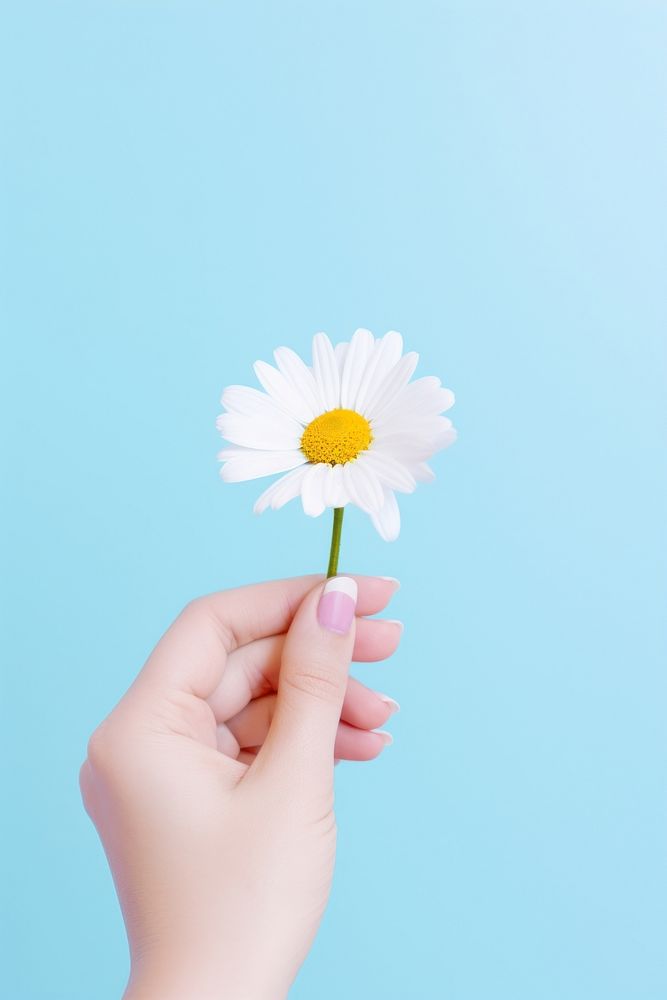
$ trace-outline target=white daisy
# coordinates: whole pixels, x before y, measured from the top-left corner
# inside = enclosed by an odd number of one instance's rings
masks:
[[[282,346],[273,352],[277,368],[258,360],[253,368],[265,392],[245,386],[229,386],[220,399],[226,411],[217,418],[217,426],[223,437],[236,446],[220,451],[218,457],[224,463],[219,473],[225,482],[237,482],[282,473],[260,496],[253,507],[257,514],[269,507],[277,509],[300,494],[305,514],[318,517],[327,508],[341,509],[352,502],[369,514],[382,539],[393,540],[399,535],[400,519],[396,493],[413,493],[417,482],[431,480],[435,475],[426,462],[435,452],[452,444],[457,435],[450,420],[440,415],[454,404],[454,394],[431,375],[410,382],[419,358],[415,351],[403,355],[402,336],[393,331],[377,339],[366,329],[358,329],[349,342],[333,346],[324,332],[314,335],[311,368],[291,349]]]

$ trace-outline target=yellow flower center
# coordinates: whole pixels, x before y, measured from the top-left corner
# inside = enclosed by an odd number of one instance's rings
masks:
[[[368,448],[372,440],[372,434],[369,422],[357,412],[349,409],[338,408],[325,412],[317,417],[305,428],[300,443],[301,449],[311,463],[343,464],[356,458],[360,452]]]

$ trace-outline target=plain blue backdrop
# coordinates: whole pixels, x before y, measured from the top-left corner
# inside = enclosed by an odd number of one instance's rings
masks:
[[[339,851],[334,892],[319,936],[292,992],[295,999],[440,997],[453,1000],[662,1000],[667,994],[667,740],[665,734],[665,439],[667,6],[657,0],[529,2],[22,2],[4,5],[2,32],[2,434],[11,483],[4,517],[3,860],[9,900],[3,943],[3,993],[14,1000],[116,1000],[128,974],[124,933],[104,855],[79,800],[77,774],[89,733],[125,690],[160,634],[190,597],[246,582],[325,569],[330,518],[307,519],[296,505],[255,518],[251,502],[265,483],[224,486],[216,476],[218,395],[227,383],[254,383],[250,364],[282,343],[304,352],[317,329],[346,340],[357,326],[399,330],[421,357],[418,374],[439,374],[455,391],[459,442],[435,460],[437,480],[404,500],[401,538],[384,544],[357,510],[346,519],[341,569],[399,576],[403,584],[389,612],[407,623],[402,646],[391,662],[355,667],[358,676],[401,701],[393,746],[371,765],[344,764],[336,771]]]

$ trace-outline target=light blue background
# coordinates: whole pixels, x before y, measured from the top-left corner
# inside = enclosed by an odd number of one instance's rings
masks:
[[[419,374],[437,373],[456,391],[460,441],[435,461],[438,480],[404,501],[401,539],[383,544],[358,511],[347,518],[342,568],[402,578],[390,613],[406,620],[403,645],[391,662],[359,667],[356,674],[401,700],[394,745],[373,765],[343,765],[336,773],[340,844],[334,893],[319,937],[292,993],[295,999],[444,997],[454,1000],[658,1000],[667,996],[667,791],[665,719],[665,461],[666,5],[661,2],[223,2],[21,3],[4,5],[2,53],[3,464],[14,480],[4,520],[7,567],[3,605],[9,644],[4,683],[4,858],[11,905],[2,939],[4,994],[16,1000],[119,998],[128,971],[123,929],[102,852],[78,799],[77,774],[88,734],[126,688],[157,638],[188,599],[213,589],[324,568],[330,521],[306,519],[296,506],[255,519],[250,506],[262,483],[226,488],[217,479],[215,416],[224,384],[252,381],[251,362],[282,342],[304,352],[317,329],[346,340],[356,326],[400,330],[422,357]]]

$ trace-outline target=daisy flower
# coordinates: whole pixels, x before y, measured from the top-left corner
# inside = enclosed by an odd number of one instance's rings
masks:
[[[419,358],[416,352],[403,353],[402,336],[393,331],[378,339],[366,329],[357,329],[350,341],[333,346],[326,334],[318,332],[313,339],[311,366],[286,346],[274,350],[275,366],[257,360],[253,369],[264,391],[237,385],[226,388],[220,400],[226,412],[217,417],[217,429],[234,446],[218,452],[223,482],[238,482],[281,473],[257,499],[253,510],[277,509],[300,495],[305,514],[316,517],[331,507],[335,512],[329,575],[335,574],[344,507],[352,503],[368,514],[383,540],[395,540],[400,532],[400,517],[396,493],[413,493],[417,484],[435,478],[427,462],[435,452],[453,443],[457,434],[449,419],[441,415],[454,404],[454,394],[431,375],[410,382]]]

